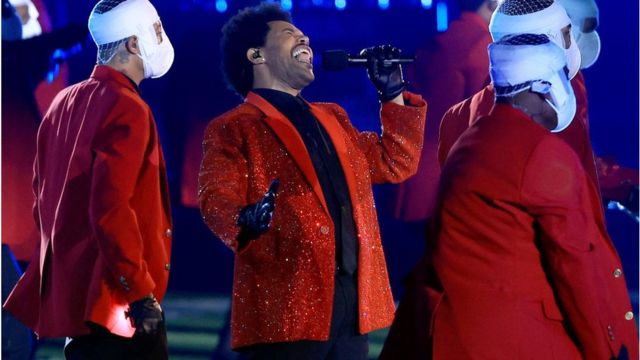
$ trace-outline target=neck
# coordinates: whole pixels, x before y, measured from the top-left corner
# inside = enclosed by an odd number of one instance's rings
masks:
[[[142,61],[139,57],[134,54],[119,52],[109,63],[104,64],[122,73],[130,79],[137,85],[139,86],[141,82],[144,78],[144,72],[143,68]]]
[[[300,89],[295,89],[285,84],[281,83],[277,81],[260,81],[259,79],[255,79],[253,85],[253,89],[259,88],[270,89],[284,92],[289,94],[293,96],[298,96],[301,91]]]

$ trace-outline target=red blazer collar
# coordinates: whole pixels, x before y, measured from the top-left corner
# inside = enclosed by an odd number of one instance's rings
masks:
[[[95,79],[102,80],[110,80],[115,81],[123,86],[132,90],[139,94],[139,88],[132,80],[122,73],[106,65],[96,65],[94,68],[90,77]]]
[[[327,214],[329,213],[319,181],[309,154],[302,139],[293,125],[287,120],[285,116],[266,100],[255,93],[249,92],[245,100],[245,102],[255,106],[267,116],[263,119],[281,141],[300,169],[313,189],[320,201]]]
[[[295,128],[288,119],[272,105],[263,98],[250,91],[244,101],[255,106],[266,115],[265,121],[281,141],[300,168],[320,200],[327,214],[329,214],[319,181],[309,154],[303,141]],[[356,180],[347,149],[348,136],[338,122],[334,115],[326,112],[320,107],[314,104],[309,104],[311,111],[328,133],[333,143],[336,150],[345,175],[350,194],[351,201],[355,205],[357,201],[355,194],[356,184]]]

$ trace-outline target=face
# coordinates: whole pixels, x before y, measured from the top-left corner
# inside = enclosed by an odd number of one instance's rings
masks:
[[[309,45],[309,38],[292,24],[284,21],[273,21],[268,23],[270,29],[267,35],[265,45],[260,51],[262,56],[262,64],[268,68],[268,74],[273,82],[292,89],[301,90],[314,80],[313,65],[313,52]]]

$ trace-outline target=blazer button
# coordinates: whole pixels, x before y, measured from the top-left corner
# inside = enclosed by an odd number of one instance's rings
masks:
[[[618,268],[614,270],[613,274],[615,278],[619,278],[622,274],[622,273],[621,269]]]
[[[172,236],[172,230],[169,228],[165,230],[165,235],[167,238],[171,238]]]
[[[170,263],[166,263],[165,266],[165,270],[168,271],[169,271],[171,266]]]
[[[633,312],[629,311],[625,313],[625,319],[627,320],[631,320],[635,317],[634,316]]]
[[[323,225],[320,230],[323,235],[325,235],[329,234],[329,227],[325,225]]]

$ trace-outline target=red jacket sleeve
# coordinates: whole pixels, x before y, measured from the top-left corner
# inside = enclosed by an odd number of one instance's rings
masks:
[[[247,160],[242,152],[243,137],[237,124],[230,124],[234,119],[220,118],[213,121],[206,129],[203,144],[203,157],[199,174],[199,190],[198,194],[201,212],[205,222],[209,227],[227,246],[236,252],[238,244],[237,239],[240,229],[236,224],[240,209],[248,204],[246,199],[248,188],[247,176],[248,172]],[[242,250],[244,251],[251,247],[251,242]]]
[[[606,246],[596,222],[590,198],[587,178],[575,154],[565,143],[558,139],[547,137],[540,142],[529,158],[523,175],[521,195],[524,204],[533,217],[538,226],[541,252],[548,276],[556,293],[559,302],[576,337],[583,356],[587,359],[610,359],[613,355],[607,341],[607,333],[601,324],[600,313],[600,300],[594,295],[607,290],[598,277],[598,262],[594,255],[594,247]]]
[[[122,97],[114,104],[113,109],[95,136],[93,145],[94,159],[89,210],[91,223],[95,233],[100,253],[105,259],[110,272],[123,288],[127,301],[132,302],[141,298],[152,292],[156,285],[148,271],[146,263],[143,259],[143,242],[136,215],[130,203],[148,146],[151,132],[149,110],[141,104],[130,98]]]
[[[368,162],[373,183],[384,183],[388,182],[399,183],[416,173],[422,148],[427,104],[420,96],[405,91],[404,95],[405,107],[391,102],[383,103],[381,111],[382,133],[381,137],[372,132],[360,132],[352,126],[345,111],[337,105],[332,105],[332,110],[345,130],[366,156]]]

